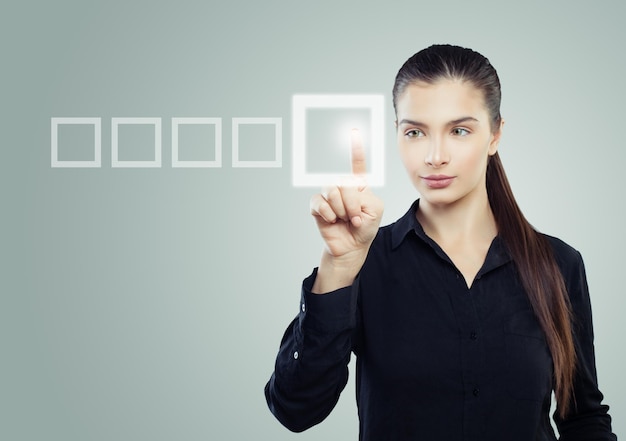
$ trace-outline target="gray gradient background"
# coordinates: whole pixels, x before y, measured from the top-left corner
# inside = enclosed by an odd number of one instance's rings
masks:
[[[600,384],[612,409],[615,431],[623,434],[626,422],[624,262],[624,110],[626,105],[625,8],[620,1],[531,2],[315,2],[291,1],[175,2],[3,2],[0,12],[0,135],[0,192],[2,209],[0,241],[0,440],[284,440],[357,439],[358,426],[352,380],[332,415],[322,424],[298,436],[281,427],[267,410],[262,390],[270,374],[283,330],[297,312],[301,279],[317,264],[322,245],[307,209],[312,190],[291,187],[291,96],[295,93],[384,93],[387,98],[386,186],[376,191],[386,201],[385,224],[402,215],[416,196],[396,154],[390,91],[397,68],[415,51],[433,43],[448,42],[469,46],[489,56],[503,82],[503,115],[507,121],[500,150],[516,195],[529,220],[542,231],[562,238],[582,252],[587,266],[595,317],[596,347]],[[110,117],[162,117],[163,131],[163,167],[156,169],[111,169]],[[218,169],[173,169],[170,158],[171,117],[223,117],[223,167]],[[62,169],[50,167],[50,117],[102,116],[102,168]],[[230,165],[231,117],[283,117],[283,168],[235,169]]]

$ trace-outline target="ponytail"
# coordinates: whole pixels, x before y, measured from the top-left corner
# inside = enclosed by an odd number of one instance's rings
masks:
[[[569,410],[569,404],[573,394],[572,387],[575,368],[575,351],[572,333],[570,304],[563,277],[554,257],[548,240],[534,229],[525,218],[516,202],[498,154],[490,157],[487,168],[486,181],[489,202],[497,224],[499,234],[511,255],[534,312],[545,334],[553,362],[554,370],[555,390],[558,412],[564,418]]]

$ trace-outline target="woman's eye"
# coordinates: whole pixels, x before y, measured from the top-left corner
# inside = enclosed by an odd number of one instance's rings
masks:
[[[415,138],[424,136],[423,132],[417,129],[413,129],[406,132],[405,135],[406,136],[410,138]]]
[[[454,128],[452,132],[454,135],[461,136],[465,136],[469,134],[470,133],[467,129],[461,128]]]

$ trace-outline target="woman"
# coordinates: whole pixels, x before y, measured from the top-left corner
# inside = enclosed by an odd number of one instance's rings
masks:
[[[301,312],[284,334],[274,373],[265,390],[270,411],[288,428],[298,432],[322,421],[334,407],[349,375],[347,369],[351,351],[357,355],[357,396],[361,440],[557,440],[548,417],[553,390],[558,406],[554,418],[562,440],[615,440],[610,419],[597,386],[590,304],[581,254],[558,239],[536,232],[524,218],[514,199],[497,152],[504,121],[500,115],[500,83],[496,72],[487,59],[470,49],[438,44],[418,52],[400,68],[393,91],[398,143],[402,160],[421,197],[397,223],[378,229],[384,204],[357,178],[365,172],[363,151],[357,136],[353,140],[353,170],[357,180],[351,185],[331,187],[311,199],[311,210],[326,246],[319,267],[303,282]]]

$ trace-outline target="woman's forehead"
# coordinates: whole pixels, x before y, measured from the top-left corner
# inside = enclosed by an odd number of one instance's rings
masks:
[[[397,102],[398,121],[404,118],[417,118],[421,120],[436,120],[443,119],[447,121],[455,119],[460,115],[472,116],[479,120],[485,120],[484,116],[480,118],[476,115],[487,114],[483,92],[467,81],[443,79],[433,83],[417,82],[409,84],[400,96]]]

